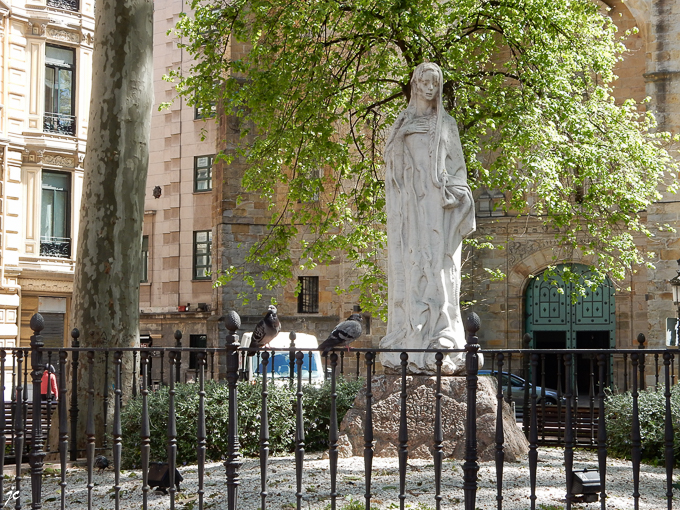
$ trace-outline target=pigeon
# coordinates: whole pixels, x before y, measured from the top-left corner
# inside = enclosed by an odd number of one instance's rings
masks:
[[[109,465],[109,460],[103,455],[98,455],[94,460],[94,467],[98,468],[100,475]]]
[[[250,348],[249,356],[253,356],[259,348],[264,347],[276,337],[280,331],[281,327],[280,322],[277,316],[277,308],[273,305],[269,305],[268,310],[264,318],[256,326],[252,334]]]
[[[331,349],[347,346],[349,351],[349,344],[362,335],[362,326],[363,316],[360,314],[351,314],[347,320],[342,322],[336,326],[329,336],[319,347],[325,356]]]

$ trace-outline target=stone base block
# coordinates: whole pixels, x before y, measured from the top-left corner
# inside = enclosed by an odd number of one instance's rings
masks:
[[[432,458],[434,438],[436,376],[409,375],[407,379],[408,456],[412,458]],[[397,375],[380,375],[372,377],[374,454],[379,457],[397,457],[399,442],[401,387],[401,377]],[[443,450],[445,458],[464,459],[467,388],[465,377],[448,376],[442,378],[442,404]],[[477,425],[478,457],[480,461],[494,460],[497,411],[496,384],[492,377],[479,377],[477,396]],[[353,408],[346,413],[340,428],[339,453],[341,457],[362,456],[364,451],[364,425],[366,406],[366,386],[357,395]],[[516,461],[528,452],[529,444],[518,426],[509,406],[503,402],[504,449],[506,461]]]

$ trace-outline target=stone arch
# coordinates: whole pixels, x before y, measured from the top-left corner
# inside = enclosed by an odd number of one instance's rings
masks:
[[[569,270],[585,281],[591,273],[590,267],[581,263],[557,264],[556,274],[546,281],[539,273],[528,285],[522,298],[525,304],[524,323],[525,331],[532,335],[531,347],[552,350],[542,356],[542,371],[545,375],[546,381],[555,384],[560,380],[559,372],[564,369],[560,357],[556,355],[560,350],[585,349],[608,349],[616,346],[616,307],[615,287],[608,276],[603,283],[593,288],[585,288],[585,295],[575,294],[575,283],[561,277]],[[590,386],[589,374],[592,370],[592,354],[576,353],[573,362],[575,381],[581,393]],[[607,380],[611,381],[613,364],[610,357]],[[574,302],[571,297],[578,297]]]
[[[625,11],[628,11],[629,15],[633,18],[642,35],[645,42],[649,41],[648,37],[650,33],[650,28],[652,8],[652,4],[651,0],[627,0],[624,2],[620,0],[606,0],[602,2],[609,7],[615,12],[623,12],[625,17]]]
[[[521,254],[515,262],[509,257],[506,293],[508,305],[508,309],[512,311],[510,319],[514,326],[510,329],[515,334],[509,338],[508,347],[521,347],[521,338],[525,331],[524,318],[526,314],[526,305],[524,297],[529,284],[533,281],[531,276],[540,274],[550,266],[560,263],[566,264],[577,263],[588,265],[595,262],[594,258],[579,257],[575,252],[575,256],[561,258],[558,262],[554,258],[554,251],[558,246],[558,242],[553,239],[544,239],[542,240],[533,240],[522,244]],[[528,249],[533,249],[530,253],[526,254]]]

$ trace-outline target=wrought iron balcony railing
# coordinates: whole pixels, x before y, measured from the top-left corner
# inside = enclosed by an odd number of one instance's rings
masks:
[[[49,237],[41,237],[40,248],[40,255],[43,256],[65,258],[71,258],[71,238]]]
[[[66,135],[75,136],[76,125],[75,116],[49,112],[45,112],[44,116],[43,129],[45,132],[56,133]]]
[[[79,11],[79,0],[47,0],[47,6],[61,9],[71,11]]]

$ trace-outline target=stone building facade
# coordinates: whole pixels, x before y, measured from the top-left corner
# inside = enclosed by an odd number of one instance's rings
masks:
[[[140,287],[140,332],[143,341],[158,346],[175,346],[174,332],[182,331],[182,346],[206,346],[208,322],[218,317],[214,308],[211,277],[214,227],[212,217],[214,199],[212,165],[216,149],[216,126],[213,118],[214,112],[199,112],[177,96],[173,85],[161,78],[172,69],[188,70],[191,64],[185,51],[178,47],[176,36],[166,33],[174,27],[187,6],[183,0],[162,0],[154,3],[154,92],[156,104],[172,102],[168,109],[153,108],[143,234],[143,256],[144,274]],[[152,362],[153,377],[160,380],[160,362]],[[182,365],[188,369],[190,362],[188,355]]]
[[[197,263],[206,246],[196,239],[197,232],[210,232],[210,265],[213,275],[230,266],[242,266],[247,249],[263,237],[270,214],[264,201],[256,195],[242,195],[239,185],[244,163],[238,159],[229,165],[219,161],[212,165],[212,184],[209,190],[196,183],[202,168],[199,159],[234,147],[242,134],[238,119],[228,115],[219,116],[216,123],[195,119],[203,115],[176,99],[170,109],[154,113],[144,236],[148,236],[148,281],[141,287],[142,333],[153,336],[154,345],[174,345],[173,330],[182,330],[184,347],[199,341],[213,347],[223,346],[225,332],[219,318],[229,310],[236,309],[243,319],[242,331],[249,331],[263,314],[271,298],[276,298],[284,329],[311,333],[323,340],[336,323],[356,309],[356,295],[335,293],[336,288],[347,288],[353,267],[340,257],[331,264],[297,274],[289,285],[243,304],[236,295],[246,289],[230,285],[212,289],[210,279],[196,279]],[[471,308],[482,317],[480,340],[484,348],[519,348],[523,334],[531,331],[536,346],[589,347],[635,347],[638,333],[644,332],[650,347],[665,346],[666,319],[676,317],[667,280],[674,276],[680,245],[675,233],[657,231],[652,239],[639,239],[645,250],[655,252],[655,269],[634,268],[627,281],[608,284],[576,306],[557,300],[557,319],[566,321],[561,329],[549,316],[541,317],[542,290],[536,277],[550,265],[566,264],[578,269],[591,263],[576,252],[567,253],[557,248],[553,234],[532,218],[513,219],[492,207],[499,198],[491,189],[476,191],[478,233],[491,235],[505,249],[479,252],[467,263],[472,275],[465,297],[476,302]],[[678,132],[680,127],[680,5],[671,0],[607,0],[604,4],[621,33],[638,26],[639,32],[626,39],[627,53],[617,69],[616,94],[619,98],[652,99],[647,107],[656,113],[660,129]],[[190,63],[166,31],[174,25],[183,6],[181,1],[156,2],[155,22],[156,102],[169,101],[174,93],[171,86],[158,78],[170,68],[188,69]],[[649,223],[679,224],[680,203],[674,195],[666,195],[644,213]],[[357,346],[377,346],[386,328],[379,320],[369,318],[370,329]],[[300,277],[313,293],[311,301],[293,295]],[[499,268],[508,276],[502,281],[491,281],[483,267]],[[232,42],[226,53],[236,59],[249,49],[242,44]],[[160,186],[160,199],[152,196],[155,187]]]
[[[479,252],[472,262],[473,283],[468,296],[477,301],[475,309],[482,319],[481,341],[484,347],[520,348],[524,332],[533,335],[533,345],[544,348],[595,348],[602,347],[633,348],[638,346],[638,333],[644,333],[648,347],[658,348],[667,346],[667,327],[672,328],[676,312],[668,280],[675,276],[680,249],[677,233],[652,229],[654,238],[637,238],[642,250],[654,253],[654,270],[643,267],[629,268],[627,280],[607,283],[572,306],[567,295],[565,299],[549,292],[536,278],[550,265],[567,265],[580,271],[592,261],[577,252],[566,252],[557,247],[553,234],[532,218],[494,217],[490,203],[494,200],[488,192],[478,200],[478,232],[492,236],[503,249]],[[606,2],[620,35],[636,26],[640,31],[626,39],[627,52],[616,70],[615,94],[618,99],[632,98],[641,103],[647,95],[652,99],[646,107],[655,114],[660,130],[678,133],[680,129],[680,41],[680,6],[677,2],[662,0],[636,0],[623,2],[611,0]],[[649,225],[662,224],[680,227],[680,200],[661,189],[664,197],[642,213]],[[499,268],[507,274],[505,281],[493,282],[484,274],[483,267]],[[615,382],[621,383],[621,371],[614,366]]]
[[[13,0],[0,3],[0,176],[0,346],[28,345],[31,333],[28,323],[34,312],[41,312],[46,320],[45,339],[47,346],[61,346],[68,335],[75,253],[83,175],[83,163],[88,126],[94,25],[94,0]]]

